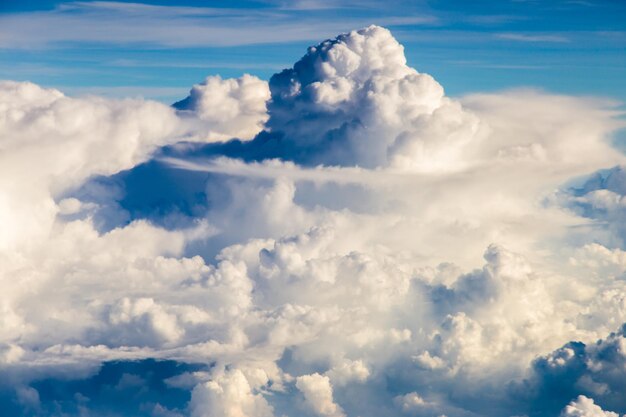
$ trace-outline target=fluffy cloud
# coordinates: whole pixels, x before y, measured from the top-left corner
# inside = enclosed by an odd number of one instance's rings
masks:
[[[191,401],[191,416],[196,417],[273,417],[273,411],[262,395],[253,393],[246,376],[239,370],[230,370],[217,377],[194,388]]]
[[[555,197],[561,204],[568,207],[573,211],[582,216],[596,220],[593,225],[593,230],[598,236],[597,242],[609,246],[615,246],[624,247],[626,232],[624,228],[625,204],[623,198],[626,193],[626,172],[623,166],[617,166],[610,169],[604,170],[591,176],[582,184],[560,193]]]
[[[254,76],[245,75],[237,79],[223,79],[217,75],[209,77],[201,84],[193,85],[189,97],[173,105],[179,110],[192,112],[194,116],[207,123],[213,136],[223,139],[228,139],[236,137],[243,139],[249,139],[255,136],[263,127],[268,118],[266,104],[270,97],[270,93],[267,83]]]
[[[3,196],[0,200],[0,212],[4,219],[20,219],[4,222],[0,235],[0,247],[10,249],[22,242],[29,242],[44,238],[51,226],[58,209],[52,197],[67,188],[76,186],[93,174],[109,175],[124,169],[130,168],[149,157],[150,152],[167,142],[167,138],[174,135],[177,127],[177,120],[173,110],[159,103],[132,100],[112,101],[98,98],[72,99],[55,90],[45,89],[30,83],[3,82],[0,86],[0,141],[3,151],[0,157],[0,188]]]
[[[265,103],[268,94],[265,82],[249,75],[237,80],[212,79],[202,86],[195,86],[189,99],[189,107],[195,110],[193,117],[180,120],[172,108],[156,102],[140,100],[109,100],[96,97],[78,98],[67,97],[57,90],[43,88],[33,84],[5,81],[0,84],[0,146],[3,151],[0,157],[0,191],[0,215],[4,218],[20,218],[19,222],[6,222],[0,231],[0,248],[9,249],[20,242],[41,239],[50,228],[57,212],[79,211],[80,207],[75,200],[70,208],[70,199],[57,207],[53,199],[95,175],[110,175],[133,167],[149,158],[152,153],[160,147],[183,139],[201,141],[224,139],[237,135],[252,135],[257,132],[265,119]],[[203,135],[197,136],[198,120],[202,120]],[[214,109],[220,109],[221,113],[216,114]]]
[[[591,179],[579,189],[566,189],[566,181],[625,161],[622,154],[610,146],[609,135],[620,126],[613,102],[525,91],[472,95],[459,100],[448,98],[434,79],[407,66],[401,45],[383,28],[372,26],[311,47],[301,60],[266,83],[252,76],[228,80],[210,77],[173,108],[147,101],[74,98],[30,84],[9,82],[0,85],[0,283],[0,368],[7,376],[0,400],[43,415],[52,405],[42,380],[92,378],[102,364],[156,358],[200,366],[192,372],[168,373],[167,387],[188,392],[175,406],[150,403],[137,412],[147,415],[233,416],[314,415],[331,416],[444,415],[454,417],[485,415],[607,415],[588,398],[609,410],[626,411],[623,399],[623,332],[608,334],[626,323],[623,234],[620,228],[623,189],[621,168]],[[159,191],[155,205],[203,199],[203,211],[193,212],[184,227],[174,221],[153,222],[125,209],[122,192],[141,191],[123,182],[133,175]],[[109,228],[98,228],[97,218],[115,210],[121,220]],[[156,152],[170,157],[146,170],[141,164]],[[75,402],[88,411],[91,392],[77,390]],[[141,376],[118,376],[114,386],[127,386]],[[169,193],[153,181],[170,180],[178,193]]]
[[[533,400],[527,403],[534,405],[535,411],[554,412],[560,407],[559,403],[569,398],[580,397],[564,410],[563,415],[604,415],[599,407],[594,404],[592,398],[605,408],[623,410],[626,405],[622,394],[624,389],[626,354],[626,339],[623,326],[620,331],[612,333],[607,337],[594,343],[570,342],[549,354],[534,360],[531,377],[520,384],[512,386],[512,396]]]
[[[360,31],[340,36],[310,48],[305,56],[291,68],[275,75],[270,81],[272,100],[269,105],[270,118],[266,126],[281,140],[280,156],[286,156],[284,152],[293,152],[292,157],[297,161],[310,164],[355,165],[370,167],[394,165],[421,170],[453,170],[452,164],[461,162],[459,158],[466,145],[479,133],[479,120],[463,110],[459,104],[444,97],[443,88],[429,75],[420,73],[407,66],[402,47],[385,28],[373,26]]]
[[[317,374],[304,375],[297,378],[296,383],[296,387],[301,391],[304,396],[306,404],[319,416],[332,417],[344,417],[345,415],[342,409],[338,405],[333,402],[333,393],[329,378],[316,373]]]
[[[561,417],[620,417],[617,413],[601,410],[603,409],[595,404],[593,400],[582,395],[573,401],[565,408],[561,414]]]
[[[362,360],[352,361],[347,360],[337,365],[327,372],[326,374],[335,385],[345,385],[354,381],[365,382],[370,375],[370,372]]]

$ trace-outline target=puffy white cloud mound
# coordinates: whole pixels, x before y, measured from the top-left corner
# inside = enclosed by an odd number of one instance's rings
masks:
[[[399,408],[405,413],[411,414],[416,412],[423,408],[428,403],[416,393],[412,392],[401,396],[394,397],[394,401]]]
[[[424,170],[437,169],[452,169],[450,165],[457,162],[464,147],[473,140],[479,129],[479,120],[463,110],[459,104],[444,97],[443,88],[429,75],[420,73],[406,65],[403,48],[385,27],[371,26],[309,48],[307,54],[291,68],[271,78],[272,100],[269,105],[270,117],[267,126],[273,133],[283,135],[283,139],[299,149],[295,157],[306,162],[370,167],[394,165]]]
[[[332,386],[328,377],[316,373],[309,375],[304,375],[297,378],[296,383],[296,387],[304,394],[305,402],[318,416],[333,417],[345,417],[345,414],[341,408],[333,402],[333,393]]]
[[[110,175],[124,169],[128,169],[145,160],[158,147],[173,141],[179,127],[179,121],[172,109],[160,103],[140,100],[108,100],[96,97],[78,99],[67,97],[57,90],[43,88],[30,83],[9,82],[0,82],[0,212],[2,218],[7,219],[0,228],[0,248],[10,249],[19,242],[43,238],[50,228],[58,209],[53,201],[52,197],[71,187],[78,185],[93,175]]]
[[[252,139],[263,127],[268,118],[266,104],[270,97],[270,92],[267,82],[247,74],[239,78],[223,79],[219,76],[210,76],[202,83],[193,86],[188,97],[173,105],[178,109],[191,112],[210,127],[210,139],[229,139],[235,137],[242,139]]]
[[[609,411],[605,411],[600,407],[594,403],[593,399],[580,395],[578,398],[565,407],[560,416],[563,417],[619,417],[619,414]]]
[[[401,170],[444,173],[461,171],[487,165],[493,166],[495,162],[507,164],[513,159],[526,166],[532,164],[545,170],[544,174],[555,175],[560,170],[549,168],[555,163],[570,170],[586,165],[587,169],[595,169],[613,154],[609,144],[595,139],[619,126],[619,122],[606,117],[608,113],[600,108],[612,104],[528,91],[516,91],[504,94],[475,94],[460,101],[446,97],[440,84],[427,74],[420,73],[407,65],[403,48],[386,28],[371,26],[313,46],[293,67],[273,76],[270,81],[271,99],[268,104],[269,116],[266,126],[278,144],[272,155],[310,165],[318,164],[368,167],[391,167]],[[620,161],[612,157],[612,164]]]
[[[273,417],[273,411],[262,395],[254,393],[246,376],[239,370],[230,370],[215,376],[212,380],[196,386],[193,390],[191,404],[191,417]]]
[[[40,239],[49,231],[56,212],[80,212],[80,202],[69,200],[58,206],[51,200],[95,175],[111,175],[146,161],[157,148],[182,140],[206,142],[230,139],[235,136],[250,137],[259,131],[267,117],[265,103],[269,96],[267,83],[251,76],[224,80],[218,77],[209,77],[204,84],[195,86],[187,103],[194,110],[190,116],[181,119],[172,108],[157,102],[137,99],[114,100],[97,97],[69,98],[57,90],[43,88],[32,83],[5,81],[0,82],[0,192],[0,217],[15,219],[0,227],[0,248],[9,248],[18,242]]]
[[[82,181],[91,174],[109,174],[132,167],[146,159],[152,150],[166,143],[167,138],[173,136],[177,127],[177,119],[171,108],[156,102],[137,100],[107,100],[96,97],[78,99],[67,97],[57,90],[43,88],[33,84],[5,81],[0,84],[0,135],[3,155],[12,157],[2,161],[3,169],[10,170],[11,176],[24,175],[31,177],[44,177],[58,189]]]

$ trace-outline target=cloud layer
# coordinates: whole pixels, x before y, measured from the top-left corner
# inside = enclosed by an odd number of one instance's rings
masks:
[[[623,154],[611,146],[611,134],[622,126],[616,102],[522,90],[449,98],[433,78],[407,66],[402,47],[385,28],[373,26],[312,46],[298,62],[265,82],[249,75],[238,79],[207,78],[172,108],[151,101],[74,98],[29,83],[0,83],[0,360],[0,400],[17,415],[78,415],[88,413],[208,417],[343,416],[612,416],[626,412],[623,391],[624,272],[626,268],[621,200],[626,192],[622,168],[593,173],[625,163]],[[125,408],[106,408],[107,392],[133,392],[163,366],[162,379]],[[52,396],[44,381],[68,381]],[[94,390],[76,380],[111,388]]]

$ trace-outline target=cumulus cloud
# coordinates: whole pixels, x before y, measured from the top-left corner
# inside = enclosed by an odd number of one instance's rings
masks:
[[[396,397],[394,401],[401,410],[406,413],[411,413],[423,408],[426,404],[425,400],[416,393],[412,392],[405,395]]]
[[[331,368],[326,374],[335,385],[345,385],[354,381],[365,382],[370,375],[370,372],[366,365],[361,360],[353,361],[347,360]]]
[[[598,172],[588,178],[583,184],[561,192],[555,197],[560,204],[568,207],[577,214],[594,220],[593,229],[598,236],[597,243],[613,247],[617,246],[623,248],[626,231],[623,226],[623,221],[625,213],[623,197],[626,193],[626,174],[623,165]]]
[[[22,221],[6,221],[0,233],[0,248],[9,249],[20,242],[42,239],[50,228],[58,208],[53,200],[52,196],[70,187],[78,185],[92,175],[109,175],[124,169],[130,168],[149,157],[150,152],[167,142],[167,138],[175,134],[177,121],[173,110],[159,103],[133,100],[110,101],[98,98],[74,99],[66,97],[57,90],[45,89],[29,83],[3,82],[0,86],[0,140],[3,151],[0,157],[1,172],[0,188],[3,192],[0,201],[0,212],[4,219],[14,218]]]
[[[267,124],[272,133],[280,137],[282,153],[292,151],[294,160],[310,164],[355,165],[370,167],[396,165],[424,170],[451,169],[450,164],[461,162],[457,159],[464,146],[479,132],[479,120],[463,110],[460,105],[444,97],[443,88],[430,76],[407,66],[402,47],[385,28],[372,26],[361,31],[343,35],[310,48],[305,56],[291,68],[275,75],[270,81],[272,100],[269,105],[270,118]]]
[[[264,120],[266,95],[265,83],[253,77],[245,76],[239,80],[216,81],[192,90],[190,106],[196,111],[192,120],[180,120],[172,108],[156,102],[140,100],[112,100],[95,97],[71,98],[54,89],[46,89],[33,84],[5,81],[0,84],[0,146],[3,151],[0,157],[0,191],[0,213],[3,218],[20,218],[20,222],[6,222],[0,232],[0,247],[7,249],[20,242],[41,239],[50,228],[57,212],[72,213],[80,210],[80,202],[72,199],[61,201],[58,206],[53,199],[95,175],[109,175],[131,168],[144,161],[158,148],[181,139],[202,141],[215,140],[256,133]],[[221,113],[207,119],[207,107],[221,109]],[[203,136],[197,137],[195,123],[203,119]],[[211,100],[198,98],[205,93],[210,96]]]
[[[565,407],[565,408],[561,414],[562,417],[619,417],[619,414],[613,412],[601,410],[603,409],[596,405],[593,400],[582,395]]]
[[[246,377],[240,370],[230,370],[208,382],[199,385],[194,388],[191,401],[191,416],[196,417],[273,417],[273,411],[261,394],[254,394]]]
[[[624,364],[626,360],[624,326],[620,331],[611,333],[609,336],[591,343],[571,342],[534,361],[531,376],[522,383],[512,386],[512,395],[534,400],[528,402],[541,411],[556,411],[562,401],[579,396],[563,411],[562,415],[604,415],[601,408],[594,404],[594,400],[605,408],[619,410],[623,410],[626,404],[622,394],[624,389]]]
[[[296,387],[301,391],[304,396],[306,404],[319,416],[334,417],[344,417],[345,414],[341,408],[333,402],[333,393],[332,386],[328,377],[317,374],[304,375],[297,378],[296,383]]]
[[[270,97],[270,93],[267,83],[254,76],[245,75],[237,79],[223,79],[218,76],[210,76],[201,84],[194,85],[187,98],[174,104],[174,107],[180,110],[193,112],[199,119],[208,123],[212,134],[222,139],[229,139],[235,137],[243,139],[249,139],[255,136],[263,127],[268,118],[266,104]]]
[[[613,415],[597,407],[623,412],[623,331],[610,334],[626,322],[623,239],[620,227],[623,189],[621,168],[591,178],[580,188],[568,188],[567,181],[624,162],[624,156],[610,145],[610,134],[621,126],[613,102],[530,91],[511,91],[450,99],[434,79],[407,66],[402,47],[387,29],[373,26],[314,45],[293,67],[274,76],[268,84],[250,75],[237,79],[208,78],[173,108],[149,101],[74,98],[24,82],[0,85],[0,283],[0,367],[8,378],[0,387],[0,400],[44,415],[54,402],[40,382],[46,378],[85,379],[97,374],[102,363],[121,363],[152,358],[201,366],[167,374],[166,387],[188,393],[175,404],[149,403],[138,415],[243,416],[313,415],[328,416],[445,415],[449,417],[516,415]],[[97,217],[127,209],[112,185],[142,197],[141,183],[158,190],[156,205],[203,199],[203,208],[186,223],[159,223],[130,211],[109,229],[97,228]],[[75,402],[88,411],[91,392],[80,391]],[[118,376],[114,386],[125,387],[142,376]],[[178,193],[158,188],[166,177]],[[143,164],[157,152],[160,159],[147,170]],[[142,178],[131,188],[128,178]],[[79,187],[91,190],[91,201]]]

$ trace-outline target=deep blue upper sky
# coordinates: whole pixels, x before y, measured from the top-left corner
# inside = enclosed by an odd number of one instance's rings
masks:
[[[305,47],[340,33],[371,24],[387,26],[404,46],[410,65],[435,77],[451,95],[523,86],[529,86],[571,94],[602,95],[626,101],[626,2],[622,0],[421,0],[356,1],[328,0],[201,1],[197,0],[128,2],[81,2],[2,0],[0,4],[0,79],[27,80],[61,89],[70,94],[92,93],[113,96],[143,96],[171,102],[184,97],[190,86],[211,73],[229,77],[250,73],[266,79],[282,68],[289,66],[305,53]]]

